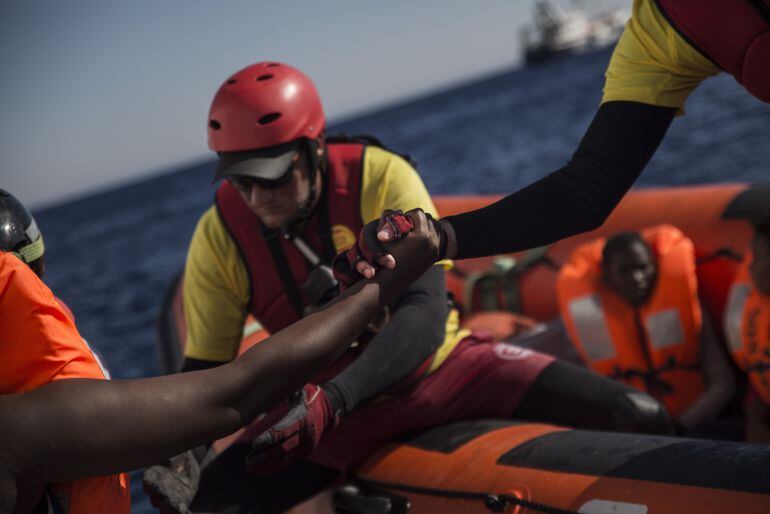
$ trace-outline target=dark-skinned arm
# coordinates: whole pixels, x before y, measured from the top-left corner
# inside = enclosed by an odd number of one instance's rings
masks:
[[[729,358],[724,349],[719,343],[711,322],[706,313],[702,309],[702,326],[700,338],[701,352],[701,365],[705,386],[703,392],[687,410],[683,412],[677,421],[683,427],[688,430],[715,419],[726,406],[734,396],[736,390],[735,375],[729,363]]]
[[[408,376],[422,364],[441,344],[445,336],[445,328],[448,309],[443,265],[430,268],[424,275],[408,286],[391,307],[392,312],[391,319],[367,345],[359,357],[341,373],[322,386],[328,397],[335,412],[349,413],[359,405],[381,393]]]
[[[287,397],[314,375],[329,366],[365,327],[373,315],[394,299],[403,288],[424,273],[438,259],[438,234],[421,212],[411,216],[416,228],[402,241],[389,248],[396,258],[403,258],[404,266],[378,274],[377,279],[360,282],[328,306],[270,337],[232,362],[212,369],[140,380],[106,381],[80,379],[57,381],[30,392],[0,397],[0,482],[12,475],[18,483],[74,480],[85,476],[109,474],[146,465],[233,432]]]
[[[545,245],[600,226],[633,184],[660,144],[675,114],[677,109],[630,102],[615,101],[601,105],[578,148],[565,167],[485,208],[444,218],[449,236],[448,257],[462,259],[513,252]]]
[[[750,385],[745,404],[746,424],[745,429],[746,441],[751,443],[768,445],[770,442],[770,407],[765,403],[757,392],[753,390]]]

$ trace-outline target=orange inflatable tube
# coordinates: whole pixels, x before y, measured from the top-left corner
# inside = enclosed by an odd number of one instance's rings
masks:
[[[392,509],[376,512],[443,513],[476,513],[505,512],[518,514],[540,512],[555,513],[634,514],[728,513],[757,514],[770,512],[770,446],[630,434],[571,430],[547,425],[477,420],[439,427],[400,444],[384,448],[368,460],[355,474],[352,488],[338,492],[335,501],[344,512],[374,512],[366,509],[370,504],[389,502]]]
[[[522,270],[516,278],[521,313],[542,321],[550,320],[558,314],[555,286],[558,269],[577,245],[597,237],[605,237],[621,231],[640,230],[653,225],[668,224],[678,227],[694,242],[698,264],[699,293],[714,322],[721,320],[728,289],[737,270],[738,261],[730,256],[738,256],[747,250],[752,231],[745,219],[751,217],[753,212],[764,209],[770,204],[770,189],[766,186],[751,186],[739,184],[713,185],[634,190],[623,199],[608,219],[599,229],[562,240],[550,245],[536,263]],[[464,287],[468,277],[492,266],[493,257],[456,261],[454,270],[448,275],[447,286],[458,300],[466,297]],[[433,198],[439,213],[444,216],[476,209],[487,205],[500,197],[457,196]],[[520,262],[526,260],[531,251],[511,255]]]

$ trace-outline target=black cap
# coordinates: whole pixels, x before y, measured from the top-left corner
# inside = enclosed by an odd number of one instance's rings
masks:
[[[302,142],[300,139],[283,144],[263,149],[219,153],[219,162],[214,175],[214,182],[224,177],[232,175],[241,175],[250,176],[267,180],[275,180],[283,176],[290,167],[295,155],[300,151]]]

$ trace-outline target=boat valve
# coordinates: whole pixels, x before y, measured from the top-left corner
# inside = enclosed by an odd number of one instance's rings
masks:
[[[507,506],[508,506],[508,502],[505,496],[499,496],[494,494],[490,494],[485,497],[484,502],[485,507],[489,510],[493,512],[504,512]]]

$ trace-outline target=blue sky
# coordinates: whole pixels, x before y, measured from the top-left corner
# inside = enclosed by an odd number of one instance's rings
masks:
[[[205,118],[211,98],[221,82],[236,69],[261,60],[281,60],[302,69],[316,82],[330,118],[340,118],[500,70],[519,63],[519,27],[530,20],[533,0],[486,0],[482,1],[434,0],[376,2],[341,0],[318,1],[86,0],[71,2],[48,0],[7,0],[0,3],[0,183],[34,208],[206,158]]]

